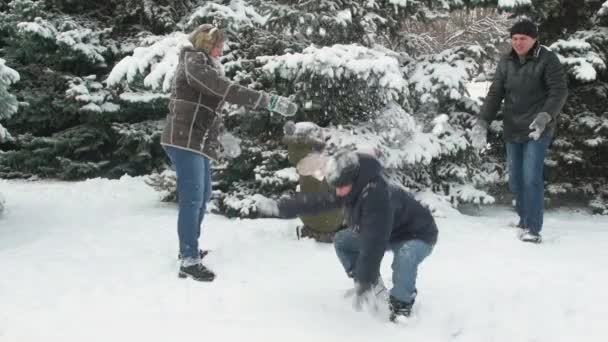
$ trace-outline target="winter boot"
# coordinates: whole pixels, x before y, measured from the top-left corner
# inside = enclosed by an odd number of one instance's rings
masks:
[[[188,266],[181,265],[178,275],[179,278],[187,278],[189,277],[195,280],[200,281],[204,281],[209,282],[214,280],[215,274],[210,270],[200,263]]]
[[[205,250],[199,249],[199,255],[200,259],[203,259],[209,252],[209,250]],[[182,258],[183,258],[181,254],[178,254],[178,260],[182,260]]]
[[[379,300],[384,302],[388,302],[389,296],[388,291],[382,279],[383,278],[378,278],[378,281],[373,285],[372,286],[371,290],[374,296]]]
[[[511,227],[519,229],[523,229],[525,230],[526,228],[523,222],[523,220],[520,220],[518,223],[512,222],[509,223],[509,227]]]
[[[370,290],[376,299],[381,301],[388,302],[388,291],[382,279],[383,278],[378,278],[378,281],[372,285]],[[353,288],[347,290],[344,295],[344,298],[349,298],[354,296],[356,292],[356,282]],[[347,274],[351,279],[352,277],[351,273]]]
[[[542,242],[542,238],[541,238],[540,234],[532,232],[529,230],[524,231],[519,237],[521,241],[526,242],[535,243],[537,244]]]
[[[404,302],[397,299],[391,295],[389,299],[390,315],[390,321],[394,322],[398,320],[399,317],[404,317],[406,318],[410,316],[415,300],[416,299],[412,299],[411,302]]]

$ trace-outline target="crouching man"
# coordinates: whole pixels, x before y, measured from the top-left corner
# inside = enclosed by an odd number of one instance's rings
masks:
[[[348,228],[337,232],[334,238],[334,244],[337,255],[348,276],[355,280],[355,305],[360,308],[363,303],[376,296],[379,290],[383,286],[379,271],[382,259],[387,250],[393,250],[392,274],[393,286],[389,295],[390,320],[395,321],[399,317],[409,317],[417,294],[416,283],[418,266],[431,252],[437,240],[438,230],[430,211],[419,203],[413,196],[400,186],[389,182],[383,174],[383,166],[374,156],[350,151],[342,151],[329,158],[324,166],[326,179],[333,191],[325,193],[297,193],[294,197],[281,199],[278,202],[264,198],[257,198],[258,211],[263,215],[285,218],[293,218],[299,215],[312,215],[344,206]]]

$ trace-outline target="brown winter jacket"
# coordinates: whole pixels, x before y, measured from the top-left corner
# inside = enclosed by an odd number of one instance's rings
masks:
[[[178,65],[174,76],[169,105],[169,111],[161,138],[161,145],[180,148],[204,155],[214,160],[218,160],[221,150],[219,138],[223,130],[223,121],[219,111],[224,102],[255,108],[267,108],[269,103],[269,97],[266,93],[257,91],[235,84],[225,77],[217,70],[209,56],[191,47],[185,47],[180,52]]]

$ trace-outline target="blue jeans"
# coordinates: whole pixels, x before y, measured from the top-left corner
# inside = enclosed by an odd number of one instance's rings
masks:
[[[506,143],[509,175],[509,186],[515,197],[516,203],[516,211],[520,218],[520,224],[536,234],[540,233],[543,224],[544,206],[544,161],[548,147],[551,141],[551,137],[547,136],[543,136],[538,140],[532,140],[522,143]]]
[[[392,250],[394,254],[392,265],[392,277],[393,287],[390,291],[390,295],[403,302],[410,302],[414,300],[417,294],[416,283],[417,273],[419,264],[432,252],[433,246],[421,240],[413,240],[403,241],[389,244],[388,249]],[[356,264],[361,244],[360,235],[351,229],[345,229],[336,233],[334,240],[334,246],[338,257],[346,272],[351,274],[356,268]]]
[[[184,260],[199,261],[199,252],[198,241],[201,231],[200,227],[206,211],[206,206],[211,196],[211,171],[209,159],[205,156],[190,151],[168,146],[163,146],[172,163],[177,175],[177,191],[179,208],[177,228],[178,232],[180,253]]]

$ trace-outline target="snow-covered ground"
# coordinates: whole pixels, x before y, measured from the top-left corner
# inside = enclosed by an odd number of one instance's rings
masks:
[[[506,208],[487,209],[481,217],[457,215],[438,219],[440,239],[435,251],[422,265],[418,282],[419,294],[414,316],[407,325],[395,325],[353,310],[343,294],[351,285],[338,264],[332,246],[308,240],[297,240],[294,229],[297,222],[270,219],[250,220],[231,220],[210,214],[205,221],[203,247],[213,250],[205,261],[219,276],[210,284],[177,278],[176,206],[159,202],[158,195],[139,178],[126,177],[117,181],[97,179],[77,183],[0,181],[0,188],[6,199],[6,210],[0,221],[0,342],[43,341],[301,341],[464,341],[468,342],[571,341],[608,341],[608,290],[608,219],[570,210],[551,211],[546,216],[545,243],[539,246],[518,242],[515,229],[507,227],[515,215]],[[390,282],[390,254],[383,262],[383,280]]]

